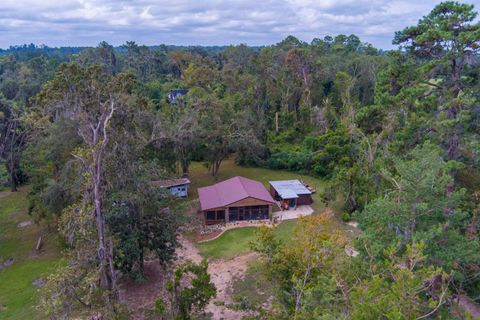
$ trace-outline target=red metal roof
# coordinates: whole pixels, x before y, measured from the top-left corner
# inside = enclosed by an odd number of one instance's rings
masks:
[[[207,210],[215,208],[224,207],[249,197],[268,202],[273,203],[273,199],[261,182],[238,176],[207,187],[199,188],[198,191],[202,211],[203,210]]]

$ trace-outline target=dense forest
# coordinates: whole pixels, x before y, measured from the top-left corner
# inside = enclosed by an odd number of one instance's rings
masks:
[[[66,262],[49,277],[41,291],[40,310],[49,319],[63,319],[78,316],[94,319],[129,319],[128,311],[118,300],[117,285],[125,277],[145,282],[144,259],[155,257],[168,273],[175,261],[180,234],[188,222],[185,213],[187,201],[179,201],[149,183],[156,179],[188,175],[191,162],[202,162],[214,177],[220,174],[224,160],[233,157],[238,165],[296,172],[323,179],[327,186],[320,195],[326,204],[342,198],[343,210],[335,213],[345,221],[358,221],[361,232],[352,244],[360,255],[351,259],[343,253],[347,240],[339,233],[323,233],[319,227],[330,222],[323,214],[301,222],[294,236],[295,247],[287,246],[274,236],[271,228],[260,228],[252,248],[262,256],[264,276],[277,286],[273,305],[258,318],[273,319],[456,319],[455,300],[461,294],[480,303],[480,26],[474,6],[449,1],[438,5],[415,25],[394,33],[395,50],[381,51],[353,35],[338,35],[315,39],[307,43],[290,35],[276,45],[252,48],[246,45],[212,47],[141,46],[132,41],[116,48],[104,42],[93,48],[52,48],[29,45],[13,47],[0,52],[0,184],[14,192],[20,185],[30,185],[29,213],[34,221],[59,231]],[[209,282],[206,262],[186,264],[176,270],[167,289],[174,298],[148,316],[154,319],[194,319],[216,291]],[[197,276],[191,287],[181,288],[183,275]],[[186,94],[168,97],[182,88]]]

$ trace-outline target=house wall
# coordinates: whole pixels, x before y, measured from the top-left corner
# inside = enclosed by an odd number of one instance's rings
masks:
[[[181,185],[167,188],[172,195],[179,197],[187,197],[188,195],[188,184],[184,185]]]
[[[202,212],[204,219],[204,223],[207,225],[211,225],[223,223],[228,222],[228,208],[224,207],[218,207],[220,208],[216,208],[203,211]],[[213,210],[217,216],[218,214],[218,212],[222,212],[223,211],[224,218],[222,219],[216,219],[218,218],[213,219],[209,219],[207,216],[207,212],[212,212]]]
[[[226,207],[212,209],[203,211],[204,218],[207,225],[220,223],[229,222],[229,208],[249,207],[254,206],[261,206],[265,205],[268,206],[270,219],[272,215],[272,203],[271,203],[253,198],[247,198],[240,201],[233,203]],[[207,211],[222,211],[225,211],[225,220],[217,220],[207,219]]]
[[[299,198],[297,200],[297,205],[309,205],[313,203],[313,200],[311,195],[299,195]]]
[[[278,201],[281,200],[281,199],[276,190],[274,189],[272,185],[270,185],[270,193],[273,199]]]

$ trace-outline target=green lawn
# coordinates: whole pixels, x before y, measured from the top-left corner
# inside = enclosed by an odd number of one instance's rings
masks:
[[[256,227],[245,227],[241,228],[229,230],[216,239],[211,241],[197,244],[198,247],[202,256],[214,259],[222,258],[229,259],[246,252],[250,251],[249,244],[255,237],[255,233]],[[296,219],[284,222],[275,228],[275,232],[279,239],[280,239],[285,243],[290,243],[293,231],[296,225]]]
[[[27,213],[28,202],[26,198],[29,188],[23,187],[16,193],[0,192],[0,264],[9,259],[14,259],[13,264],[0,270],[0,319],[41,319],[45,318],[35,309],[38,297],[38,290],[31,282],[51,273],[59,263],[60,250],[58,242],[54,234],[48,233],[42,226],[32,225],[22,228],[18,228],[18,223],[31,219]],[[45,245],[40,253],[35,252],[36,241],[40,235],[44,235]]]
[[[254,227],[244,227],[227,231],[218,238],[214,240],[198,244],[197,246],[204,257],[212,258],[214,259],[223,258],[227,259],[235,257],[235,256],[249,251],[249,242],[253,239],[256,228]]]

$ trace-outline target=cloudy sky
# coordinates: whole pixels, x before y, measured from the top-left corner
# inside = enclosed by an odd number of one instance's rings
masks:
[[[266,45],[276,43],[290,34],[309,42],[312,38],[340,34],[358,34],[361,39],[381,48],[391,48],[391,40],[395,31],[416,23],[418,19],[429,12],[440,1],[432,0],[276,0],[212,0],[208,1],[196,0],[135,0],[125,1],[103,0],[0,0],[0,48],[26,43],[45,44],[51,46],[74,46],[95,45],[104,40],[114,45],[119,45],[131,40],[141,44],[218,45],[246,43],[252,45]],[[477,4],[476,11],[480,5],[480,0],[466,0],[465,2]]]

